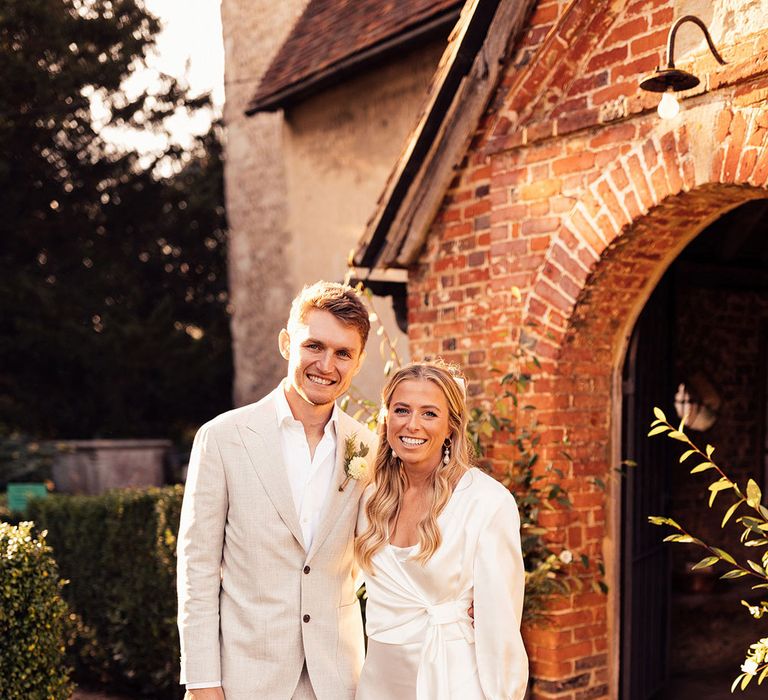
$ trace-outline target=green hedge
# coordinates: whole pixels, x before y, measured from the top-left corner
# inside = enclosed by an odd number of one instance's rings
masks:
[[[32,533],[32,523],[22,522],[17,526],[7,523],[0,523],[0,658],[0,697],[4,700],[66,700],[70,697],[72,686],[69,680],[70,669],[65,666],[65,639],[69,609],[60,594],[64,582],[60,580],[57,566],[45,541],[45,532],[35,537]]]
[[[114,491],[101,496],[55,496],[31,502],[27,516],[49,532],[48,539],[63,576],[71,581],[63,593],[78,617],[78,631],[75,643],[77,678],[156,698],[175,698],[181,695],[178,679],[179,647],[176,621],[175,558],[176,539],[183,489],[177,486],[160,489]]]

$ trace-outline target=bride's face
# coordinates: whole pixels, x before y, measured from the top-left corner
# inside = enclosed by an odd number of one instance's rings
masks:
[[[406,467],[422,470],[433,470],[438,466],[443,456],[444,441],[450,435],[448,402],[443,392],[437,384],[429,380],[407,379],[398,384],[391,398],[387,414],[387,439],[390,446]]]

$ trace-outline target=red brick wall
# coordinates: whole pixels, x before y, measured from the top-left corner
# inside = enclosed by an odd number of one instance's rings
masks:
[[[546,431],[542,458],[567,470],[574,508],[564,523],[562,514],[553,518],[554,537],[608,561],[611,586],[618,554],[606,514],[618,506],[592,484],[591,477],[608,478],[617,446],[610,441],[619,410],[610,399],[614,372],[621,367],[626,339],[643,304],[659,277],[685,244],[722,212],[752,198],[766,197],[768,116],[763,108],[768,79],[761,71],[768,46],[768,33],[747,37],[728,54],[729,66],[716,69],[704,58],[687,66],[709,81],[710,91],[685,101],[681,118],[665,123],[654,114],[658,98],[638,91],[638,76],[663,62],[664,44],[673,15],[672,4],[663,0],[595,1],[572,3],[541,3],[455,178],[432,227],[425,250],[409,277],[409,334],[413,358],[439,355],[466,367],[473,401],[482,402],[495,395],[497,380],[488,368],[508,366],[523,326],[542,364],[528,397]],[[533,697],[572,700],[608,697],[616,680],[618,622],[608,615],[614,598],[585,592],[557,605],[554,627],[525,631],[536,684]],[[568,437],[573,463],[565,462],[555,441]],[[715,137],[711,148],[702,147],[701,133]],[[497,461],[506,455],[502,446],[493,453]]]

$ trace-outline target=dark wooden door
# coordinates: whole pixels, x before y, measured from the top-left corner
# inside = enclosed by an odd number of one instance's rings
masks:
[[[671,281],[665,279],[659,285],[647,303],[634,329],[623,373],[622,459],[634,461],[637,465],[628,467],[622,481],[621,700],[651,700],[663,690],[668,674],[670,582],[668,547],[662,541],[664,534],[661,529],[648,523],[647,516],[665,514],[668,509],[668,488],[666,475],[672,466],[669,440],[662,437],[647,438],[654,405],[661,407],[670,421],[674,421],[673,350],[673,302]]]

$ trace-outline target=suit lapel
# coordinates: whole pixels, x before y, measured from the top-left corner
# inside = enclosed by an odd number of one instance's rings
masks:
[[[253,466],[259,477],[270,500],[285,524],[303,548],[305,547],[282,454],[281,439],[278,428],[275,406],[273,400],[267,400],[255,407],[246,425],[238,427],[239,433]],[[277,390],[282,390],[279,386]]]
[[[308,562],[327,538],[348,502],[352,498],[359,498],[359,482],[353,479],[349,480],[343,491],[338,491],[345,478],[344,463],[345,443],[348,438],[360,430],[359,424],[344,412],[340,410],[337,425],[337,432],[335,464],[332,480],[329,486],[322,513],[307,559]]]

